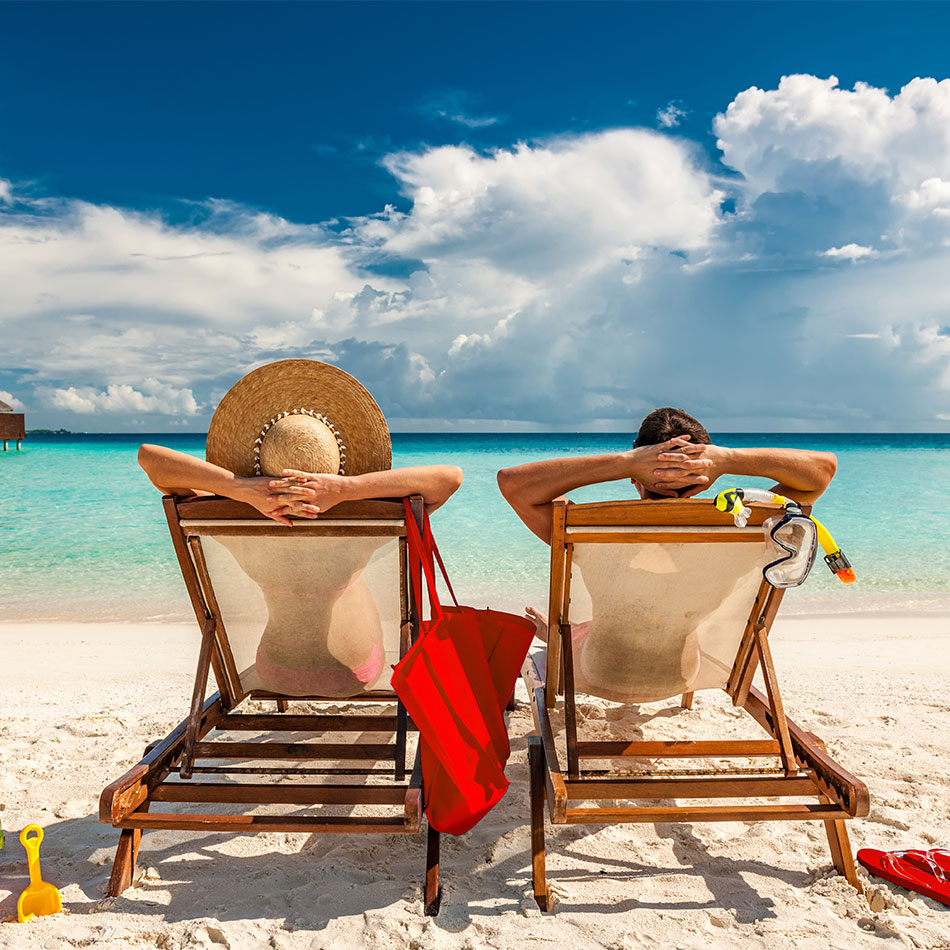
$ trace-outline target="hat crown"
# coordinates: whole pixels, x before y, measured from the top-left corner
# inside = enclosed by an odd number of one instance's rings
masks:
[[[280,476],[284,469],[295,469],[312,473],[336,474],[341,472],[341,449],[337,435],[322,419],[306,414],[291,414],[278,419],[268,427],[261,440],[259,459],[261,475]]]

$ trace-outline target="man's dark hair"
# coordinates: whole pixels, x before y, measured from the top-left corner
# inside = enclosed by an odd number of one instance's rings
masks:
[[[711,440],[708,431],[693,417],[681,409],[665,407],[654,410],[645,417],[640,426],[634,445],[636,447],[660,444],[676,436],[687,435],[691,436],[690,442],[710,444]],[[647,496],[651,498],[661,498],[659,494],[647,491]],[[689,488],[676,490],[677,495],[683,495]]]
[[[689,435],[693,443],[711,444],[711,440],[708,431],[693,417],[681,409],[666,407],[656,409],[647,415],[641,423],[634,445],[635,447],[660,444],[676,436]]]

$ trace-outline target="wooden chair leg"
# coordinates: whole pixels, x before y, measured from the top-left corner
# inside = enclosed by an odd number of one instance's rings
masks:
[[[284,699],[277,699],[276,704],[278,713],[282,713],[287,711],[288,706],[288,701]]]
[[[863,892],[863,887],[857,875],[845,819],[823,821],[834,866],[859,893]],[[830,801],[822,796],[821,799],[824,804]]]
[[[424,911],[426,916],[437,916],[439,912],[442,894],[439,879],[440,865],[440,833],[429,826],[427,834],[427,857],[424,902]]]
[[[515,689],[514,687],[506,705],[506,710],[510,712],[511,711],[515,711],[517,707],[515,696]]]
[[[694,693],[691,691],[682,694],[681,701],[681,707],[688,710],[692,709]]]
[[[141,829],[125,829],[121,831],[107,891],[108,897],[119,897],[125,889],[131,885],[141,836]]]
[[[544,810],[545,806],[544,785],[544,770],[543,755],[540,738],[532,735],[529,739],[528,755],[529,760],[532,868],[533,888],[536,901],[541,911],[548,911],[551,907],[550,892],[546,877],[546,860],[544,830]]]

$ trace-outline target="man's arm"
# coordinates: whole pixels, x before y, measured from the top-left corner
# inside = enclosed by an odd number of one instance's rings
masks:
[[[586,485],[622,479],[631,479],[652,485],[657,471],[664,474],[664,488],[657,490],[662,494],[675,495],[675,490],[695,484],[699,478],[705,483],[707,475],[697,475],[697,469],[707,467],[705,462],[698,462],[693,456],[698,448],[689,442],[689,436],[673,438],[662,444],[635,448],[625,452],[597,456],[561,458],[530,463],[498,471],[497,481],[502,494],[527,527],[546,543],[550,543],[552,516],[552,503],[569,491]]]
[[[824,493],[836,473],[837,461],[833,453],[799,449],[777,448],[731,448],[714,445],[701,446],[701,457],[707,466],[703,470],[709,481],[697,485],[685,495],[691,496],[709,487],[719,478],[725,476],[750,476],[767,478],[776,481],[771,490],[805,504],[812,504]],[[662,477],[654,486],[659,489],[669,486]],[[684,475],[688,473],[672,469],[674,473]]]

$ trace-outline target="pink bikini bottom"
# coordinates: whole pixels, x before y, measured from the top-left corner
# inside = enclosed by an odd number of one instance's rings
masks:
[[[363,692],[366,686],[377,678],[382,670],[384,661],[383,650],[379,644],[375,644],[367,661],[352,669],[338,668],[331,670],[310,670],[270,663],[262,657],[259,649],[256,659],[256,670],[264,686],[271,691],[289,695],[345,698]]]

